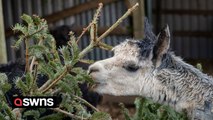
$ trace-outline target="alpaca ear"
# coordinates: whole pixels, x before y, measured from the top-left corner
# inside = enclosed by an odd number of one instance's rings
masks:
[[[153,58],[155,66],[158,67],[160,66],[163,55],[168,52],[168,50],[170,46],[170,33],[168,25],[166,25],[161,31],[158,35],[157,38],[157,40],[153,49]]]

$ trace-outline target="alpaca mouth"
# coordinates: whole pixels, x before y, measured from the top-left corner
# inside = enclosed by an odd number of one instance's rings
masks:
[[[98,82],[96,80],[95,84],[98,85],[103,86],[101,85],[106,85],[108,83]]]
[[[100,87],[106,85],[107,85],[107,83],[99,82],[96,81],[91,87],[91,89],[96,89],[94,88]]]

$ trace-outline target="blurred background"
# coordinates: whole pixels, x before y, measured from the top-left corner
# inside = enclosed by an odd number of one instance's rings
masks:
[[[103,41],[108,44],[114,46],[128,38],[141,39],[143,38],[143,19],[146,15],[151,23],[152,23],[155,34],[158,34],[161,28],[167,24],[169,25],[171,32],[171,48],[175,53],[176,55],[180,56],[189,63],[195,65],[198,63],[202,64],[204,72],[213,75],[213,0],[0,0],[0,63],[6,63],[10,61],[15,61],[20,58],[24,58],[24,45],[18,50],[14,50],[11,46],[17,38],[17,35],[12,32],[11,27],[15,25],[15,23],[20,23],[23,21],[19,18],[23,13],[31,15],[38,15],[46,19],[49,25],[50,31],[53,33],[57,40],[67,40],[68,38],[67,34],[70,30],[74,31],[77,37],[81,33],[82,29],[86,27],[91,21],[98,5],[101,2],[105,5],[100,16],[98,34],[100,35],[112,25],[119,18],[127,11],[130,6],[137,2],[140,4],[140,8],[136,10],[133,14],[123,21],[124,22],[112,32]],[[86,56],[87,59],[98,60],[104,59],[113,55],[111,52],[96,48]],[[118,99],[108,95],[104,100],[113,102],[120,101],[126,103],[132,103],[135,97],[126,99],[122,98]],[[81,49],[85,48],[89,43],[89,38],[88,34],[83,36],[83,37],[79,44]],[[102,108],[106,110],[106,107]],[[107,108],[109,112],[111,110]],[[114,108],[114,112],[116,112]]]

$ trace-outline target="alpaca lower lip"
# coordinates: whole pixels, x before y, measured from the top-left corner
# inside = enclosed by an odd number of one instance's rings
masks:
[[[104,83],[96,82],[90,87],[90,89],[94,89],[98,87],[106,85],[108,83]]]
[[[95,85],[106,85],[106,83],[99,82],[95,82]]]

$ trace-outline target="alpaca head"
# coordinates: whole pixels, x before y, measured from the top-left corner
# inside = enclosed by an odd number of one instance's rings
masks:
[[[114,52],[114,56],[110,58],[96,62],[89,67],[89,73],[96,83],[95,91],[102,94],[121,95],[140,95],[141,87],[147,85],[143,83],[145,83],[151,79],[153,79],[153,71],[161,65],[161,60],[163,55],[166,54],[169,48],[170,37],[169,30],[168,26],[161,31],[157,37],[153,34],[149,26],[145,25],[145,36],[144,40],[138,41],[140,40],[128,40],[114,47],[113,52]]]

